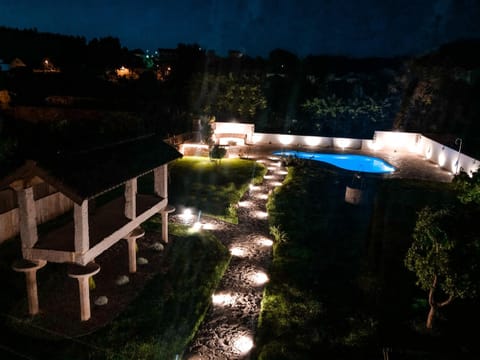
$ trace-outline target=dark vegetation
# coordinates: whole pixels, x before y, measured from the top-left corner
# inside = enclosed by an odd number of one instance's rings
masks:
[[[406,131],[418,131],[434,138],[448,146],[455,148],[454,142],[457,136],[464,140],[464,151],[476,157],[480,156],[479,141],[480,91],[480,40],[469,40],[445,45],[436,51],[421,57],[410,60],[405,74],[402,80],[406,89],[400,110],[395,118],[394,127]]]
[[[205,117],[222,121],[234,120],[255,123],[257,131],[362,138],[372,137],[374,130],[389,130],[393,128],[430,134],[448,144],[457,137],[463,137],[466,153],[477,154],[477,130],[480,57],[479,41],[460,41],[446,45],[436,51],[417,58],[371,59],[358,59],[339,56],[308,56],[301,59],[286,50],[274,49],[266,59],[232,55],[224,59],[195,45],[180,44],[174,49],[159,49],[156,53],[148,54],[138,49],[132,50],[122,47],[118,39],[109,37],[87,41],[83,38],[0,27],[0,39],[3,45],[0,51],[0,58],[9,63],[19,57],[26,66],[18,66],[0,74],[0,88],[8,91],[10,102],[4,105],[0,121],[7,124],[0,125],[0,157],[5,156],[15,143],[31,144],[30,140],[16,141],[25,128],[49,140],[31,145],[36,149],[53,142],[59,149],[64,138],[76,146],[103,143],[154,132],[164,136],[194,131],[198,119]],[[135,77],[118,77],[115,72],[121,65],[133,70]],[[60,72],[47,71],[44,67],[45,58]],[[25,126],[24,121],[37,124]]]

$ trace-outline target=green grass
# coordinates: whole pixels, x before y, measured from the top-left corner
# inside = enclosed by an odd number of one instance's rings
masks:
[[[253,161],[241,159],[222,159],[220,163],[215,162],[203,157],[184,157],[171,164],[170,171],[170,191],[169,202],[175,204],[178,208],[182,207],[195,208],[205,214],[217,217],[230,222],[238,223],[235,205],[241,198],[247,189],[250,183],[260,183],[266,171],[264,166]]]
[[[448,204],[455,198],[449,184],[404,180],[380,180],[373,177],[365,179],[369,202],[361,206],[354,206],[344,202],[345,186],[352,181],[351,175],[329,171],[313,165],[290,167],[284,186],[276,190],[267,205],[271,230],[274,239],[274,256],[270,271],[271,279],[265,290],[256,341],[256,358],[261,359],[313,359],[323,357],[333,359],[365,359],[381,356],[381,347],[387,345],[408,349],[420,349],[425,339],[410,328],[418,313],[423,317],[425,302],[418,299],[421,294],[415,286],[415,279],[403,268],[403,256],[410,242],[417,211],[425,205]]]
[[[355,285],[355,275],[359,268],[363,242],[368,231],[368,208],[356,207],[344,202],[345,186],[352,178],[309,165],[289,168],[289,173],[283,186],[275,191],[267,205],[272,234],[275,238],[273,263],[270,270],[271,280],[266,288],[260,316],[256,355],[260,359],[309,359],[315,353],[331,356],[333,351],[350,351],[356,349],[366,341],[365,336],[355,335],[353,327],[348,325],[345,319],[362,320],[361,315],[356,310],[355,300],[358,296],[358,289]],[[370,332],[371,328],[367,326],[365,331]]]

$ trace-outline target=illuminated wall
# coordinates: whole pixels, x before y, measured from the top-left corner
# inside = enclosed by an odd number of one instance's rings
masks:
[[[212,127],[214,132],[214,142],[223,145],[227,145],[231,141],[241,143],[241,145],[253,143],[254,129],[254,124],[241,123],[219,122],[214,122]]]
[[[436,164],[442,168],[455,174],[462,170],[468,174],[471,175],[479,169],[480,165],[479,161],[471,157],[459,152],[459,149],[453,149],[421,135],[417,147],[417,153],[423,156],[428,160]]]
[[[215,133],[221,134],[224,140],[230,135],[235,134],[240,137],[244,136],[248,139],[247,144],[258,145],[270,145],[284,147],[325,148],[375,151],[417,154],[425,159],[454,174],[462,170],[471,175],[479,169],[480,161],[461,153],[456,149],[450,148],[426,137],[419,133],[388,131],[376,131],[372,139],[361,139],[326,137],[294,135],[288,134],[258,133],[254,131],[254,124],[228,123],[216,123]]]
[[[367,144],[367,148],[371,150],[397,151],[408,152],[416,152],[419,139],[421,135],[417,133],[386,131],[375,131],[374,138]]]

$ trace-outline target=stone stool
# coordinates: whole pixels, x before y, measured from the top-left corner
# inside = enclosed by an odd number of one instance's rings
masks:
[[[80,301],[80,313],[81,321],[85,321],[89,320],[91,316],[90,309],[89,282],[90,277],[96,274],[100,271],[100,265],[93,262],[91,262],[84,266],[76,264],[70,265],[68,271],[68,277],[74,278],[78,280]]]
[[[141,237],[145,236],[145,232],[141,227],[137,227],[128,234],[125,239],[126,239],[128,243],[129,265],[129,272],[131,273],[135,273],[136,271],[136,240]]]
[[[168,243],[168,215],[176,210],[172,205],[168,205],[163,209],[161,210],[162,222],[162,240],[166,243]]]
[[[44,260],[31,260],[21,259],[13,263],[12,267],[14,271],[21,272],[25,273],[26,281],[27,294],[29,313],[31,315],[36,315],[39,311],[39,304],[38,300],[37,287],[36,274],[37,270],[45,266],[47,262]]]

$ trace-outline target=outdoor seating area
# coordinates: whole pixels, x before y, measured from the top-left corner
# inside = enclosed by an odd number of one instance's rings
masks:
[[[38,312],[35,272],[49,262],[73,264],[76,270],[67,275],[78,279],[82,321],[88,320],[90,316],[88,289],[88,279],[101,270],[94,259],[122,239],[126,239],[130,243],[129,262],[130,273],[136,270],[135,240],[145,234],[140,225],[159,212],[162,216],[162,241],[168,243],[168,214],[176,210],[168,204],[168,163],[183,155],[157,137],[146,137],[97,149],[59,155],[33,161],[27,160],[24,165],[16,169],[0,180],[0,188],[13,188],[17,194],[19,213],[19,224],[22,249],[22,263],[28,263],[36,266],[12,266],[13,270],[26,273],[29,304],[29,312],[32,316]],[[33,185],[45,182],[73,201],[73,220],[39,235]],[[88,205],[101,195],[123,187],[123,197],[118,197],[98,207]],[[153,172],[153,187],[149,193],[139,193],[136,179]]]

